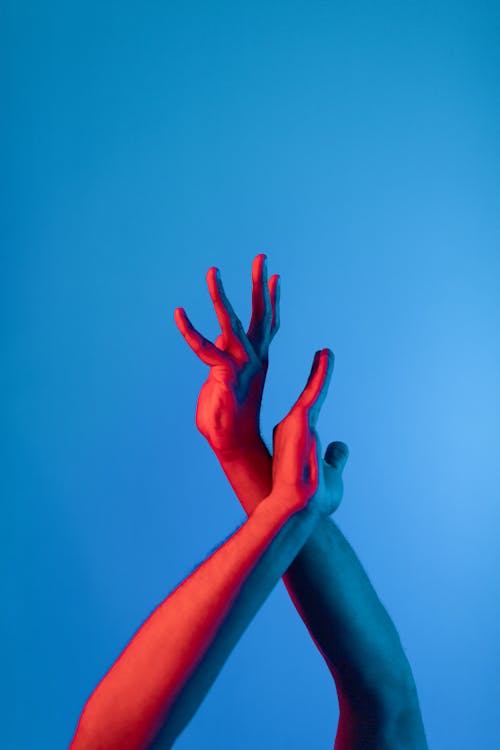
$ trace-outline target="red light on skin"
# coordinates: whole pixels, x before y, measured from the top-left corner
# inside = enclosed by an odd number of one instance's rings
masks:
[[[145,750],[161,737],[169,746],[193,715],[237,641],[270,592],[302,547],[322,513],[329,512],[323,493],[315,425],[331,374],[332,358],[328,349],[316,354],[308,382],[294,406],[274,431],[273,485],[271,493],[260,504],[241,527],[170,594],[143,624],[90,697],[85,707],[70,750]]]

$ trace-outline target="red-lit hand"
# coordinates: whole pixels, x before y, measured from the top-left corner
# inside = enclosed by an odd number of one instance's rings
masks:
[[[348,456],[348,450],[346,444],[338,442],[329,445],[325,462],[321,457],[319,436],[316,431],[316,425],[320,410],[326,396],[333,369],[334,357],[330,349],[324,349],[315,355],[309,379],[303,391],[285,418],[275,427],[273,435],[273,486],[272,493],[288,498],[296,508],[300,509],[311,503],[323,514],[331,514],[338,506],[342,497],[342,471]]]
[[[268,351],[270,343],[279,327],[279,279],[276,274],[267,281],[266,256],[261,254],[254,259],[252,267],[252,314],[249,327],[246,333],[225,294],[218,270],[214,267],[210,268],[206,276],[209,291],[222,332],[214,344],[197,331],[188,318],[183,308],[176,308],[174,315],[177,326],[188,344],[201,360],[210,366],[209,375],[199,394],[196,416],[197,427],[206,438],[214,451],[220,456],[227,452],[244,450],[247,446],[252,447],[260,441],[259,424],[261,400],[268,363]]]

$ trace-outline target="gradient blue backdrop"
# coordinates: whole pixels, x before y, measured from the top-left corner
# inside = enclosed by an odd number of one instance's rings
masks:
[[[1,9],[3,105],[2,280],[3,510],[3,657],[1,745],[8,750],[65,748],[85,699],[143,619],[187,571],[243,520],[243,514],[194,424],[195,399],[205,374],[173,324],[173,308],[182,304],[206,335],[218,332],[203,278],[209,265],[218,264],[236,309],[248,320],[251,258],[266,251],[271,271],[282,274],[282,328],[273,347],[263,418],[266,439],[304,383],[314,349],[328,344],[336,353],[336,369],[320,425],[323,441],[342,438],[352,448],[339,520],[398,626],[414,670],[431,747],[443,749],[494,747],[498,736],[499,613],[500,289],[499,175],[500,171],[500,14],[497,2],[88,2],[8,2]],[[331,748],[338,710],[330,677],[280,584],[247,632],[177,748]]]

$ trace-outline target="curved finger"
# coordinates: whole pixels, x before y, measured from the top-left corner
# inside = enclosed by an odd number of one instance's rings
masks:
[[[258,254],[254,260],[252,266],[252,312],[251,319],[247,334],[249,339],[254,343],[267,345],[268,336],[270,331],[272,316],[272,310],[270,292],[268,285],[267,272],[267,259],[265,254]]]
[[[226,344],[225,348],[229,351],[244,353],[251,357],[251,347],[242,325],[225,293],[219,271],[216,267],[211,267],[207,273],[206,278],[208,288],[221,329]]]
[[[308,412],[311,426],[315,426],[320,410],[328,391],[329,384],[333,370],[334,358],[333,352],[328,349],[324,349],[314,355],[315,356],[308,381],[305,387],[295,405],[295,407],[304,408]]]
[[[268,285],[270,297],[272,313],[270,339],[272,340],[279,329],[280,323],[280,278],[278,274],[274,274],[269,280]]]
[[[174,310],[174,319],[180,332],[190,347],[199,358],[205,363],[211,366],[216,365],[223,365],[227,363],[227,356],[218,348],[195,329],[183,308],[179,307]]]
[[[327,348],[322,350],[320,360],[316,377],[318,378],[317,389],[312,394],[312,401],[309,412],[311,425],[315,426],[318,419],[321,408],[326,398],[334,368],[334,353]]]

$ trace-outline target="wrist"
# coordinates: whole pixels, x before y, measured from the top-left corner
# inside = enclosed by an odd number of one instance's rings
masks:
[[[272,463],[270,454],[260,435],[256,434],[256,436],[244,443],[236,444],[229,448],[214,451],[221,467],[245,511],[250,514],[261,501],[268,496],[272,488]]]
[[[269,458],[269,452],[263,440],[258,431],[242,436],[235,437],[234,441],[228,441],[227,445],[223,448],[211,446],[221,464],[239,463],[243,460],[248,461],[250,457],[260,456],[265,455]]]
[[[316,521],[323,515],[315,502],[292,489],[284,489],[280,487],[272,489],[268,496],[263,501],[267,507],[274,508],[278,514],[281,510],[283,516],[290,517],[297,514],[301,514],[305,518],[310,518]]]

